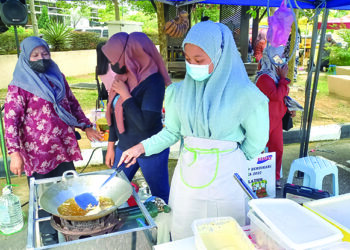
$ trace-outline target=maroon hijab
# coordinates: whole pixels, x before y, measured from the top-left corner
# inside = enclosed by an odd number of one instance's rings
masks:
[[[113,66],[118,62],[120,67],[125,65],[128,73],[121,75],[117,74],[115,78],[126,83],[130,92],[149,76],[158,72],[163,76],[166,87],[171,83],[171,81],[162,58],[152,41],[148,38],[146,34],[139,32],[134,32],[128,35],[127,33],[121,32],[112,36],[102,48],[103,52]],[[125,132],[123,117],[123,112],[122,103],[125,101],[119,98],[115,107],[115,114],[117,126],[119,133]],[[112,102],[117,93],[111,89],[109,96],[109,102],[107,108],[107,112],[106,116],[108,124],[111,125],[111,118]]]

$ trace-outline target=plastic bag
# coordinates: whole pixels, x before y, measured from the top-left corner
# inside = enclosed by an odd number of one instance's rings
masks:
[[[269,27],[267,34],[267,39],[271,46],[276,47],[281,46],[281,45],[285,46],[288,40],[289,35],[291,31],[291,27],[294,20],[293,13],[293,11],[286,6],[285,1],[286,0],[283,0],[281,5],[277,11],[275,12],[273,16],[268,17],[268,21]]]
[[[288,96],[285,96],[284,98],[284,102],[287,107],[289,111],[302,111],[304,110],[302,106],[294,99]]]

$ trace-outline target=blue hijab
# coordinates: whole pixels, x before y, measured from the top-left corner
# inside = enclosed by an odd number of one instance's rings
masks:
[[[38,37],[33,36],[27,38],[22,41],[20,46],[21,52],[13,74],[13,79],[10,84],[16,86],[29,92],[36,96],[41,98],[49,102],[53,103],[54,109],[60,119],[70,126],[83,127],[86,125],[82,123],[78,123],[77,119],[69,112],[61,106],[60,102],[65,97],[66,93],[65,83],[62,74],[57,65],[52,60],[49,69],[44,73],[40,73],[33,71],[29,65],[29,61],[31,53],[36,47],[43,46],[50,53],[49,47],[45,41]]]
[[[181,111],[180,119],[182,125],[186,131],[192,131],[192,135],[207,138],[221,138],[234,127],[239,127],[247,116],[263,103],[269,101],[250,80],[233,39],[232,33],[226,25],[209,21],[197,23],[191,28],[183,42],[183,49],[186,43],[193,44],[201,48],[211,59],[214,65],[214,69],[210,77],[203,81],[196,81],[187,73],[182,83],[180,88],[177,102]]]
[[[276,67],[271,61],[268,54],[270,54],[270,58],[274,58],[277,56],[282,59],[283,57],[284,47],[280,46],[276,48],[271,46],[267,46],[264,50],[262,59],[260,61],[261,68],[259,72],[258,70],[255,80],[255,84],[258,81],[259,77],[265,74],[269,75],[274,81],[277,85],[279,81],[279,77],[276,70]],[[278,63],[282,63],[280,62],[278,61]]]

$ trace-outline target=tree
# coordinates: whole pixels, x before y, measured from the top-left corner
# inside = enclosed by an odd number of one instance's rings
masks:
[[[41,29],[46,29],[50,19],[49,20],[48,10],[47,6],[43,6],[42,9],[42,13],[39,18],[38,23],[38,27]]]
[[[85,2],[87,1],[68,1],[70,2],[64,1],[57,1],[56,4],[57,7],[62,9],[61,13],[63,14],[67,14],[70,16],[71,20],[71,25],[75,28],[76,26],[83,17],[89,18],[90,17],[91,7]]]
[[[34,0],[30,0],[29,4],[30,6],[30,10],[32,25],[34,33],[35,36],[39,36],[38,26],[36,17],[35,12],[34,4]]]
[[[166,34],[163,32],[165,24],[164,11],[164,4],[160,2],[157,1],[156,3],[158,22],[158,33],[160,49],[160,53],[165,63],[167,62],[167,45]]]
[[[112,0],[114,4],[115,12],[115,20],[118,21],[120,20],[119,5],[119,4],[118,0]]]

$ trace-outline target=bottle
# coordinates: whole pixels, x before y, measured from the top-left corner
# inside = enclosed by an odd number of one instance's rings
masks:
[[[13,194],[12,189],[10,185],[8,185],[3,188],[2,192],[2,196],[0,198],[0,230],[3,234],[8,235],[17,232],[21,230],[23,226],[23,216],[20,202],[19,198],[15,195]]]

